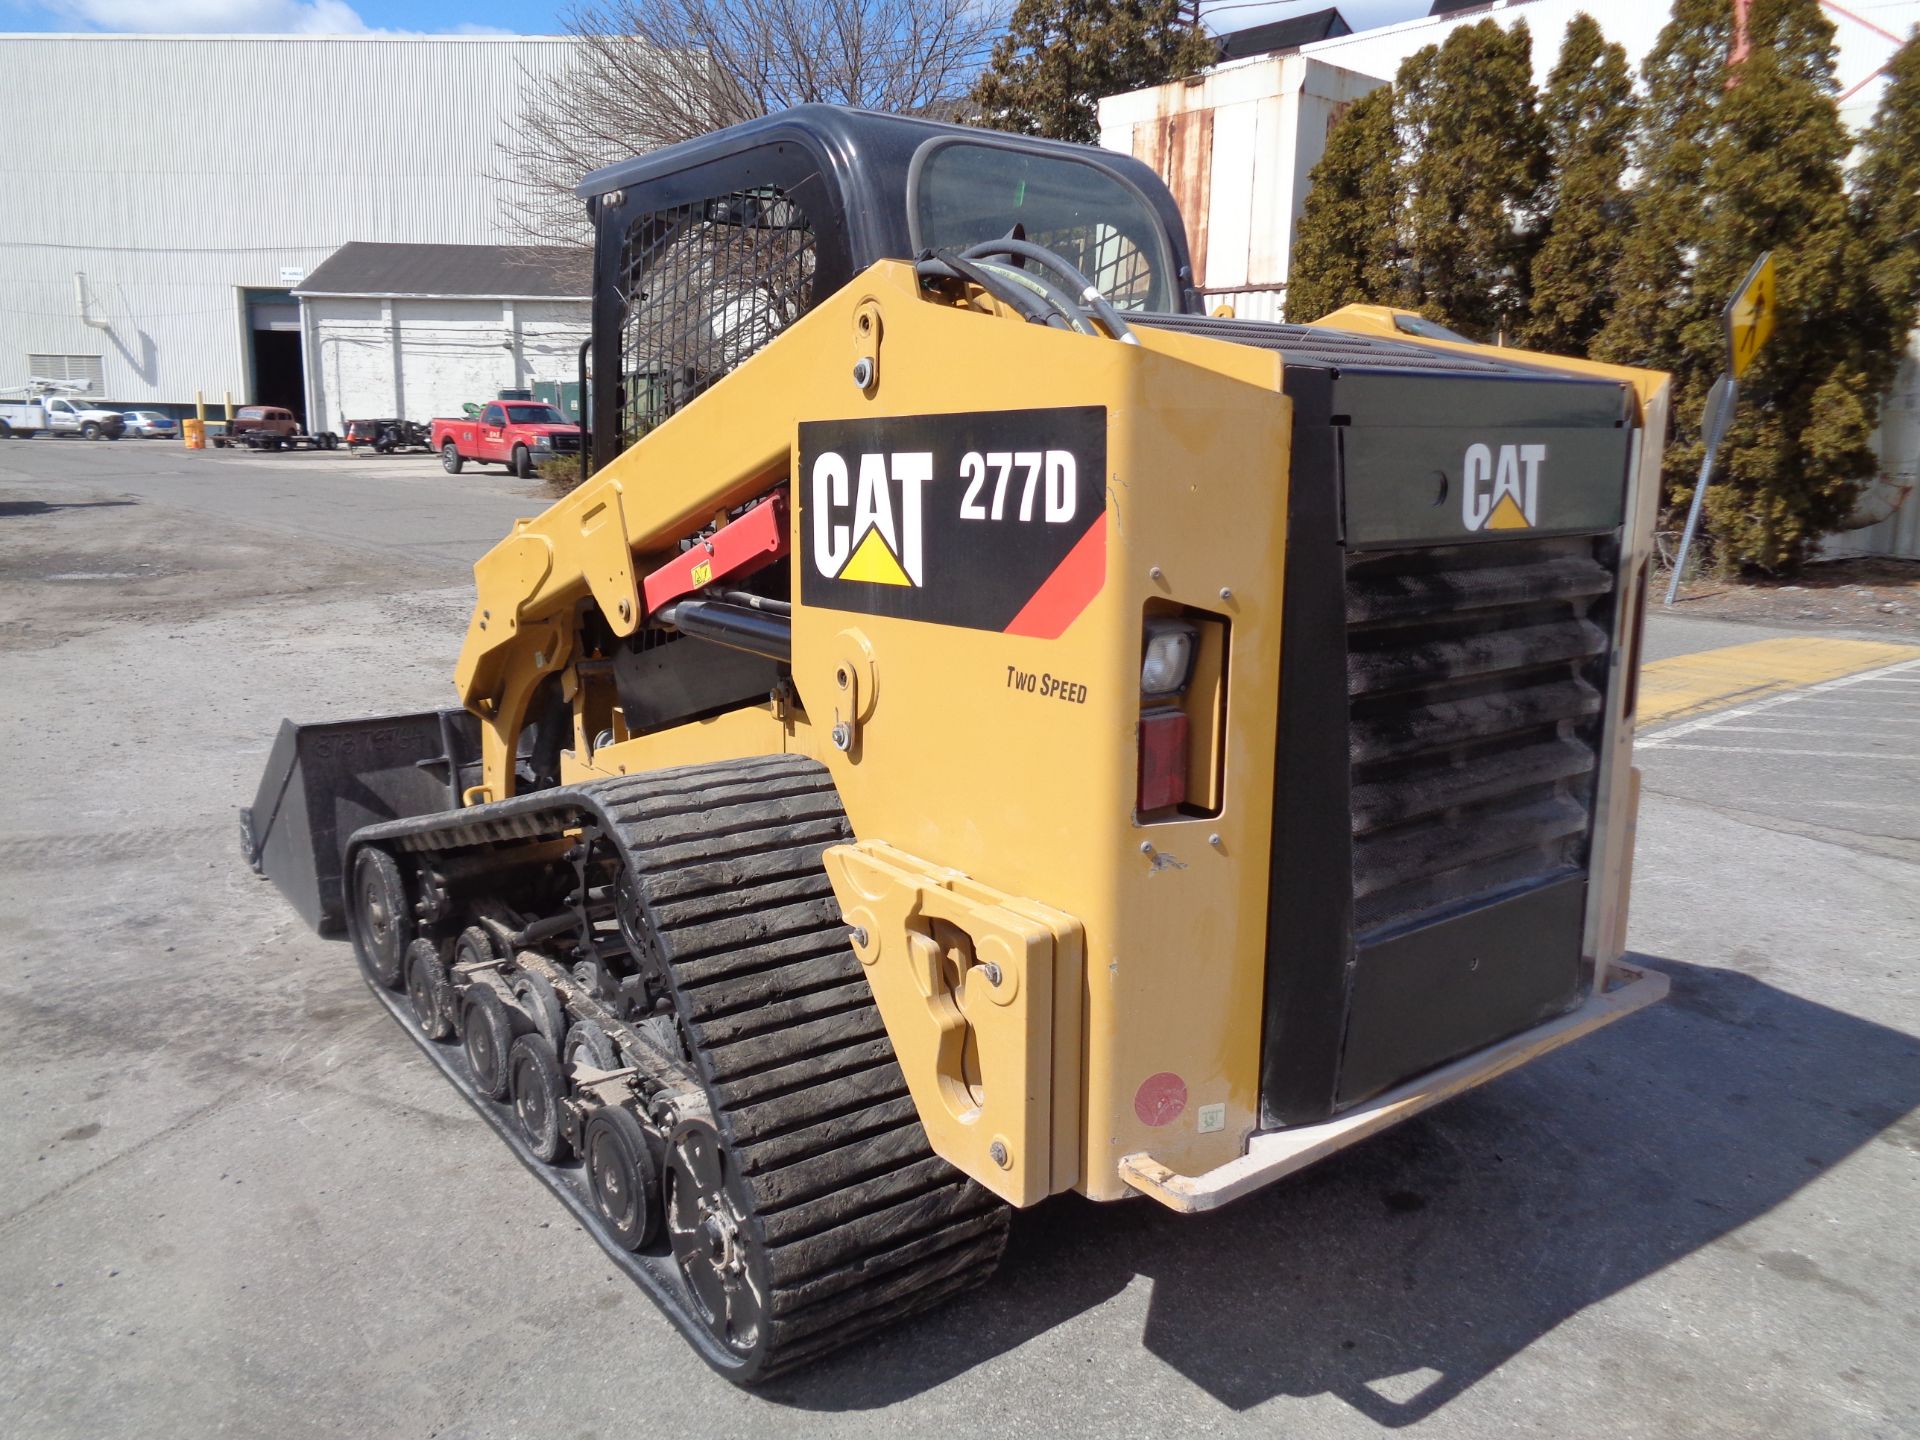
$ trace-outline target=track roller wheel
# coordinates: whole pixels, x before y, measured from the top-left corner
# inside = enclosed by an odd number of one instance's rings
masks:
[[[367,974],[391,990],[403,988],[410,913],[404,879],[398,863],[384,850],[369,845],[360,850],[355,860],[348,920],[356,954]]]
[[[405,979],[407,992],[417,1024],[428,1039],[441,1040],[452,1038],[455,1032],[455,999],[446,963],[436,942],[423,938],[412,941],[405,953]]]
[[[630,1111],[620,1106],[605,1106],[594,1112],[588,1122],[582,1145],[589,1192],[596,1212],[607,1233],[626,1250],[635,1252],[654,1240],[660,1222],[657,1172],[643,1127]]]
[[[710,1333],[751,1370],[757,1368],[766,1331],[763,1299],[768,1290],[763,1253],[750,1237],[740,1196],[723,1143],[710,1125],[688,1120],[675,1132],[668,1152],[666,1190],[666,1220],[674,1256],[696,1308]]]
[[[541,975],[529,971],[514,975],[511,984],[512,992],[518,1005],[532,1021],[535,1028],[557,1055],[562,1052],[567,1031],[565,1011],[550,983]]]
[[[509,1090],[508,1056],[514,1039],[505,1007],[495,992],[483,984],[472,987],[466,993],[463,1012],[462,1037],[469,1070],[479,1091],[494,1101],[505,1099]]]
[[[603,1071],[612,1071],[622,1068],[618,1053],[611,1039],[600,1025],[590,1020],[575,1021],[568,1030],[563,1052],[568,1067],[584,1064]]]
[[[563,1124],[562,1103],[567,1087],[552,1047],[538,1034],[524,1034],[514,1040],[508,1055],[509,1088],[513,1107],[521,1132],[534,1156],[546,1163],[555,1163],[567,1157],[570,1150]]]
[[[452,965],[456,967],[486,964],[503,958],[490,933],[482,926],[472,925],[461,931],[453,946]]]

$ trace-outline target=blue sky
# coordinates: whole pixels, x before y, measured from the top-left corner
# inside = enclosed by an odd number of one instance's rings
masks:
[[[561,33],[567,0],[334,0],[0,0],[0,29],[19,31],[108,31],[162,33],[355,33],[364,31]],[[1214,30],[1225,31],[1326,7],[1330,0],[1218,0],[1205,7]],[[1346,0],[1339,6],[1356,29],[1425,14],[1426,0]]]
[[[0,0],[0,29],[18,31],[174,33],[280,33],[335,34],[383,30],[440,33],[480,32],[561,33],[565,2],[491,0]]]

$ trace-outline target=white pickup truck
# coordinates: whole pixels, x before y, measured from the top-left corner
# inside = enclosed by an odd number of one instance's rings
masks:
[[[33,396],[22,400],[0,399],[0,439],[27,438],[42,432],[57,435],[77,435],[89,439],[118,439],[126,428],[123,412],[103,408],[86,399],[63,396]]]

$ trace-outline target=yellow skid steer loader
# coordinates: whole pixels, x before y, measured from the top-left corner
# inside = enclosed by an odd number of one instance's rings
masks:
[[[595,231],[589,478],[481,557],[452,710],[282,729],[242,835],[250,858],[321,932],[346,931],[373,990],[495,1130],[724,1374],[747,1383],[798,1365],[984,1280],[1002,1255],[1011,1210],[1065,1191],[1197,1211],[1217,1206],[1659,998],[1666,981],[1621,964],[1637,788],[1630,760],[1634,673],[1668,394],[1665,376],[1474,345],[1396,311],[1355,307],[1304,327],[1205,316],[1173,200],[1143,164],[1102,150],[809,106],[595,172],[580,187]]]

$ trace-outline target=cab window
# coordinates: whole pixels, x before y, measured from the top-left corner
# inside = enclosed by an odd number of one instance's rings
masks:
[[[915,157],[909,200],[910,237],[915,248],[954,254],[980,242],[1016,236],[1054,252],[1080,270],[1121,310],[1176,311],[1178,290],[1169,243],[1159,218],[1143,195],[1115,175],[1092,163],[1004,142],[937,139],[926,143]]]
[[[482,424],[497,427],[504,425],[504,413],[502,407],[496,404],[491,404],[485,407],[482,416]]]

